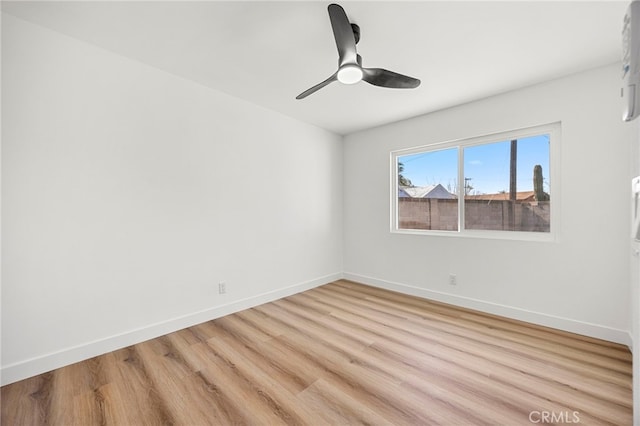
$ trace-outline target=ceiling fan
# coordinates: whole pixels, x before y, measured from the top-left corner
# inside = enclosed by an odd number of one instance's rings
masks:
[[[362,59],[355,49],[360,37],[360,27],[356,24],[350,23],[343,8],[335,3],[328,6],[328,11],[339,55],[338,70],[330,77],[298,95],[295,99],[302,99],[333,82],[338,81],[344,84],[354,84],[362,80],[372,85],[390,88],[417,88],[421,80],[379,68],[362,68]]]

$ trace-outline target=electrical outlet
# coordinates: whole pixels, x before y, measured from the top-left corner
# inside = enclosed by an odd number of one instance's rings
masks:
[[[226,294],[226,282],[222,281],[223,282],[219,282],[218,288],[219,292],[219,294]]]
[[[457,285],[457,276],[454,274],[449,274],[449,284],[454,286]]]

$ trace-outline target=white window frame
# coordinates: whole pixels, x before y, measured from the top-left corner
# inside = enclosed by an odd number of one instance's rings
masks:
[[[559,172],[561,137],[561,122],[551,123],[513,130],[503,131],[486,135],[430,144],[406,149],[395,150],[390,153],[391,189],[390,229],[391,233],[436,236],[501,239],[531,241],[558,241],[560,224],[561,185]],[[550,208],[550,232],[539,232],[496,230],[473,230],[464,228],[465,221],[464,214],[464,197],[461,193],[464,189],[464,185],[458,185],[458,231],[403,229],[398,228],[398,157],[453,148],[458,148],[458,182],[464,182],[464,147],[500,142],[509,140],[541,135],[548,134],[550,138],[549,157],[549,174],[552,187],[552,202]]]

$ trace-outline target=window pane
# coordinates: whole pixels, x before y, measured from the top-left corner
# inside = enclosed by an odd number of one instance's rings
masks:
[[[550,232],[550,224],[549,134],[473,146],[464,148],[465,202],[465,229],[499,230],[540,232]]]
[[[457,197],[458,163],[458,148],[427,152],[397,157],[398,177],[398,196],[397,211],[398,229],[446,230],[453,231],[458,231],[458,201]]]

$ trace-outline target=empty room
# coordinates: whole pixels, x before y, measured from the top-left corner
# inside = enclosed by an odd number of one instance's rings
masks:
[[[336,4],[312,1],[2,1],[1,42],[1,267],[0,424],[5,425],[347,425],[504,425],[567,424],[640,426],[640,119],[640,4],[627,1],[347,1]]]

